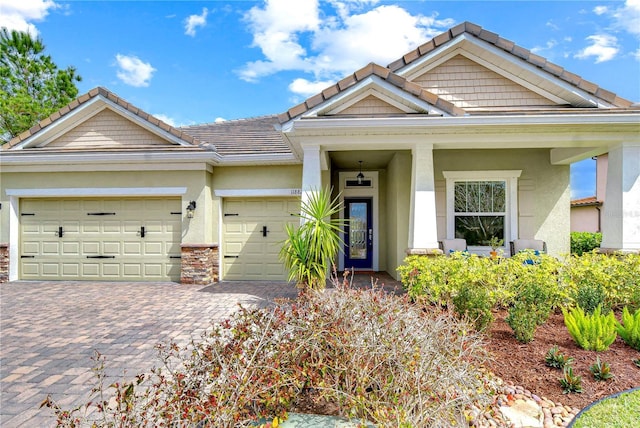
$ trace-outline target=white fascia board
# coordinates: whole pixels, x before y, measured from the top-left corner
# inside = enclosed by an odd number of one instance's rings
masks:
[[[30,197],[115,197],[146,196],[150,197],[157,196],[180,196],[187,193],[187,187],[141,187],[123,188],[125,187],[109,188],[37,188],[15,189],[6,189],[5,192],[7,196],[23,198]]]
[[[436,128],[507,126],[554,125],[586,126],[599,124],[604,125],[623,124],[640,126],[640,114],[626,113],[599,113],[595,108],[593,113],[571,114],[559,114],[517,115],[445,117],[431,116],[411,117],[363,118],[328,118],[293,121],[291,130],[287,131],[292,137],[298,131],[319,131],[352,129],[356,131],[360,129],[377,130],[388,133],[398,133],[397,128],[403,128],[406,134],[410,127],[416,129],[425,128],[432,130]]]
[[[199,162],[218,163],[220,158],[218,154],[213,152],[197,153],[181,153],[177,152],[159,153],[148,152],[136,153],[58,153],[39,153],[33,152],[25,153],[6,151],[0,153],[0,164],[4,165],[21,164],[75,164],[79,163],[86,164],[115,163],[141,163],[143,164],[157,162]]]
[[[416,113],[415,102],[413,108],[392,98],[385,93],[380,91],[377,88],[369,87],[366,90],[362,91],[356,96],[349,100],[349,102],[344,103],[336,108],[326,112],[331,115],[334,114],[338,114],[361,101],[365,98],[371,95],[406,113]],[[428,111],[422,110],[423,113]]]
[[[445,62],[457,54],[461,54],[508,79],[513,81],[555,102],[574,104],[578,104],[582,106],[612,108],[613,106],[545,71],[487,42],[462,34],[443,50],[436,49],[413,63],[395,72],[410,80]],[[581,103],[576,99],[572,101],[541,87],[536,82],[544,81],[561,90],[567,95],[571,94],[580,99]],[[496,63],[505,63],[510,64],[510,70]],[[516,74],[515,69],[521,70]],[[478,51],[482,50],[482,56]]]
[[[276,164],[296,164],[302,162],[293,154],[252,154],[248,155],[220,155],[218,164],[222,166],[227,165],[255,165]]]

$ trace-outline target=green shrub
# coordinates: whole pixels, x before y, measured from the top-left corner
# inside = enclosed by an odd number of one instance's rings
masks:
[[[627,307],[624,306],[622,314],[622,323],[616,321],[616,330],[618,334],[628,345],[637,350],[640,351],[640,309],[637,309],[633,315],[629,311]]]
[[[581,383],[582,379],[581,376],[575,375],[571,366],[565,366],[563,370],[563,377],[559,379],[560,384],[563,390],[563,394],[572,393],[582,393],[582,387]]]
[[[521,285],[518,296],[513,305],[509,310],[506,319],[507,324],[511,327],[514,332],[516,338],[519,342],[526,343],[530,342],[533,338],[537,327],[545,323],[550,315],[552,308],[551,290],[540,283],[535,282]],[[537,268],[531,267],[532,270]]]
[[[591,314],[586,314],[582,308],[576,307],[568,311],[563,308],[564,322],[570,334],[579,346],[585,350],[606,351],[616,338],[616,320],[612,311],[605,315],[601,315],[601,307],[599,307]]]
[[[474,405],[484,409],[495,399],[496,383],[482,369],[487,360],[481,336],[470,331],[470,325],[445,312],[411,303],[408,299],[373,290],[353,290],[337,283],[336,289],[320,293],[307,293],[292,304],[280,303],[271,308],[256,310],[243,309],[198,340],[183,348],[173,345],[161,349],[161,366],[141,383],[136,382],[121,386],[112,396],[109,387],[99,386],[92,401],[76,412],[63,410],[49,399],[49,404],[56,412],[61,426],[91,426],[90,422],[73,424],[85,410],[98,426],[209,426],[225,428],[250,426],[259,419],[285,416],[297,398],[305,394],[336,405],[340,414],[359,420],[368,420],[381,427],[416,426],[452,426],[464,418],[464,411]]]
[[[596,362],[592,365],[591,365],[589,369],[592,374],[596,380],[600,381],[604,381],[612,378],[613,376],[611,373],[611,368],[609,364],[600,360],[598,355]]]
[[[591,251],[600,247],[602,239],[602,233],[580,232],[571,232],[570,237],[570,243],[571,253],[579,256],[586,252],[591,252]]]
[[[584,292],[585,297],[589,296],[596,299],[601,290],[604,294],[604,300],[602,306],[604,311],[621,308],[626,305],[635,308],[640,307],[640,254],[624,254],[608,255],[593,253],[585,253],[581,256],[570,256],[564,263],[561,270],[561,279],[574,302],[581,288],[585,287],[593,290]]]
[[[493,306],[487,288],[483,287],[477,287],[473,285],[464,284],[459,287],[457,292],[453,298],[453,304],[456,312],[460,317],[465,318],[473,323],[477,331],[484,331],[490,325],[493,320],[492,308]]]
[[[573,357],[566,357],[561,353],[560,353],[557,345],[554,345],[547,353],[545,357],[545,364],[549,367],[562,369],[566,366],[573,364]]]
[[[589,283],[580,284],[579,288],[574,292],[574,301],[576,305],[582,308],[586,313],[590,314],[594,312],[597,307],[601,307],[604,305],[606,296],[605,295],[603,287],[599,284]],[[608,311],[608,307],[604,309]]]

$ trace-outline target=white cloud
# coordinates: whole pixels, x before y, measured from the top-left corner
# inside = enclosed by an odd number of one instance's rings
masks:
[[[599,16],[607,13],[609,10],[607,6],[596,6],[593,10],[594,13]]]
[[[531,49],[532,52],[538,54],[543,53],[541,52],[547,51],[552,49],[558,45],[557,41],[553,39],[551,39],[544,45],[546,46],[537,46]]]
[[[627,0],[624,6],[614,11],[612,15],[615,21],[616,26],[624,30],[637,37],[640,37],[640,0]]]
[[[214,121],[214,123],[220,123],[228,121],[226,119],[221,117],[217,117]]]
[[[0,27],[5,27],[11,30],[15,30],[28,32],[34,36],[38,36],[38,31],[32,21],[41,21],[45,19],[50,10],[61,7],[52,0],[2,0],[0,6]]]
[[[116,76],[126,84],[136,87],[147,87],[152,76],[156,69],[152,67],[150,63],[144,62],[137,57],[117,54],[116,59],[119,69]]]
[[[185,34],[194,37],[196,34],[196,27],[205,27],[208,13],[208,8],[203,8],[201,15],[194,14],[189,16],[185,21]]]
[[[375,7],[376,0],[331,1],[322,4],[322,11],[317,0],[306,1],[266,0],[263,6],[255,6],[244,16],[253,35],[253,46],[261,49],[264,59],[247,63],[238,73],[243,80],[256,81],[263,77],[282,71],[302,71],[313,75],[314,80],[298,79],[290,84],[289,89],[298,94],[308,94],[311,88],[326,88],[328,82],[332,82],[374,61],[384,66],[455,23],[452,19],[439,20],[436,16],[413,15],[398,5],[383,5]]]
[[[613,59],[618,53],[620,49],[618,45],[616,37],[608,34],[597,34],[586,37],[586,40],[590,41],[591,45],[580,51],[575,57],[581,59],[587,59],[590,57],[595,57],[595,62],[598,63],[605,62]]]
[[[153,114],[154,117],[164,122],[173,127],[177,127],[178,126],[176,120],[164,114]]]
[[[320,81],[312,82],[306,79],[301,78],[297,78],[290,84],[288,88],[292,93],[300,95],[304,97],[308,97],[319,93],[330,86],[336,82],[332,81]]]

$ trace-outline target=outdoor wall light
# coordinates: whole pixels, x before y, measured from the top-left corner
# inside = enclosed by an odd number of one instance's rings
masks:
[[[358,185],[362,185],[365,177],[363,173],[362,172],[362,161],[359,161],[360,169],[359,173],[356,178],[357,178],[357,181]]]
[[[196,201],[190,201],[186,208],[187,214],[187,218],[193,218],[195,209],[196,209]]]

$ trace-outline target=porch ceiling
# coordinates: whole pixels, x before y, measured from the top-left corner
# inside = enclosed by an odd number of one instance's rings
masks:
[[[350,150],[352,151],[337,151],[329,152],[329,156],[332,162],[333,169],[357,170],[359,167],[359,161],[362,161],[362,170],[384,169],[391,160],[397,151],[387,150],[378,150],[356,151]]]

